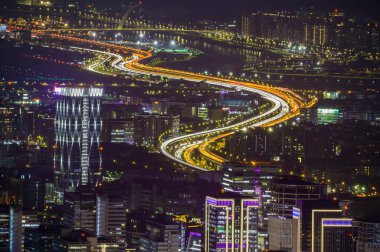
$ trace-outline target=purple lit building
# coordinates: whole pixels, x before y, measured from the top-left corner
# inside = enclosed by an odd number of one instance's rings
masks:
[[[204,221],[205,225],[205,252],[234,251],[259,251],[258,240],[258,217],[259,199],[245,198],[237,194],[227,193],[217,198],[207,196],[205,204],[205,217]]]
[[[258,198],[260,205],[258,210],[259,242],[261,248],[264,249],[268,247],[268,233],[267,235],[268,221],[272,201],[271,192],[268,186],[269,182],[279,178],[279,171],[278,167],[269,162],[253,162],[249,163],[233,162],[227,162],[222,165],[223,177],[222,183],[224,191],[242,194],[240,195],[251,197]]]

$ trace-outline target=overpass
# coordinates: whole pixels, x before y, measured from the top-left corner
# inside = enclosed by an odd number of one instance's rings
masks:
[[[247,127],[268,127],[286,121],[300,114],[300,108],[314,105],[311,103],[305,103],[300,96],[288,90],[274,87],[236,80],[169,69],[144,65],[142,61],[152,56],[151,52],[125,46],[111,44],[103,42],[57,34],[50,34],[52,38],[67,40],[85,45],[94,45],[100,48],[96,50],[83,47],[76,49],[83,50],[88,50],[108,56],[99,64],[92,65],[90,70],[97,71],[93,68],[109,60],[111,66],[130,75],[137,74],[166,77],[172,79],[181,79],[194,82],[202,82],[211,85],[232,89],[239,89],[247,92],[259,94],[264,99],[270,102],[273,105],[267,110],[243,121],[226,126],[220,126],[214,129],[201,131],[172,138],[164,141],[160,147],[161,153],[170,159],[178,163],[196,170],[205,171],[210,170],[192,158],[195,152],[199,152],[201,156],[218,166],[227,159],[217,155],[210,150],[209,145],[227,136],[240,129]],[[124,61],[123,53],[133,54],[128,61]]]

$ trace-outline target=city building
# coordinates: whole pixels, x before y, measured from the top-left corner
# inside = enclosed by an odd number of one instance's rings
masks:
[[[222,181],[223,189],[228,192],[238,193],[245,196],[256,197],[259,201],[260,205],[258,211],[258,242],[260,247],[266,248],[268,244],[268,219],[271,212],[271,203],[272,201],[271,192],[267,182],[280,178],[279,170],[276,166],[269,162],[255,162],[249,163],[231,162],[227,162],[222,165],[223,176]]]
[[[231,160],[240,160],[249,162],[253,161],[268,160],[264,157],[267,153],[267,135],[266,131],[260,128],[250,129],[244,128],[238,131],[231,135],[227,138],[228,140],[226,144],[226,148],[230,154],[232,154]]]
[[[103,142],[106,143],[127,143],[131,145],[135,144],[134,137],[134,121],[131,117],[131,119],[124,119],[106,120],[104,123],[103,132]]]
[[[208,120],[209,118],[209,109],[206,107],[198,107],[197,110],[197,117],[203,120]]]
[[[36,117],[34,108],[24,105],[8,105],[6,106],[0,107],[0,140],[8,140],[6,141],[15,140],[25,140],[33,134],[34,123],[35,115]]]
[[[149,179],[141,180],[137,179],[130,184],[129,205],[131,210],[136,211],[141,210],[163,214],[186,214],[199,216],[201,213],[201,209],[199,208],[200,200],[197,196],[197,187],[191,184],[182,181],[180,182],[172,182],[168,184],[164,183],[158,183]]]
[[[64,194],[63,211],[63,225],[68,228],[72,230],[78,230],[83,229],[95,233],[96,229],[96,196],[95,192],[89,191],[88,192],[82,191],[77,192],[67,192]]]
[[[355,251],[355,248],[353,238],[354,231],[351,218],[344,218],[322,218],[320,226],[320,242],[319,246],[314,246],[314,249],[312,249],[312,252],[316,251],[325,252],[351,252]]]
[[[353,239],[354,235],[352,224],[349,230],[344,222],[348,218],[345,218],[342,208],[338,203],[338,201],[326,199],[321,199],[319,200],[302,200],[297,202],[297,207],[293,207],[293,218],[298,220],[300,236],[296,239],[300,244],[301,251],[353,251],[354,247]],[[341,220],[344,226],[340,227],[338,225]],[[329,224],[328,220],[333,221]]]
[[[323,46],[327,44],[328,38],[328,29],[326,25],[322,23],[313,23],[315,22],[309,23],[309,22],[304,25],[304,42],[308,44],[310,44],[314,46]]]
[[[74,232],[66,232],[62,234],[58,242],[55,243],[53,251],[68,252],[77,252],[81,251],[88,252],[98,251],[107,252],[118,252],[123,251],[123,248],[117,243],[111,240],[101,237],[97,237],[92,233],[85,230],[79,230]]]
[[[326,194],[326,188],[322,185],[306,182],[294,177],[286,178],[275,181],[270,181],[269,186],[271,194],[271,207],[268,222],[269,250],[274,250],[299,251],[300,247],[300,234],[299,221],[294,216],[294,208],[297,208],[300,201],[312,201],[324,198]]]
[[[158,199],[159,190],[157,185],[147,182],[149,183],[139,182],[133,182],[135,183],[131,183],[130,190],[130,209],[133,211],[139,210],[141,209],[147,211],[151,211],[155,210],[155,205],[157,197]]]
[[[15,124],[15,109],[17,108],[11,107],[1,107],[0,110],[0,138],[3,140],[11,140],[16,139]]]
[[[310,12],[304,11],[291,12],[287,11],[269,12],[258,11],[251,14],[244,14],[241,19],[240,26],[240,35],[244,38],[250,38],[262,40],[263,43],[269,40],[283,42],[278,44],[286,45],[290,51],[298,52],[301,44],[309,45],[318,48],[318,47],[331,46],[341,48],[354,48],[368,50],[375,50],[379,48],[380,42],[380,28],[377,22],[368,22],[368,20],[359,17],[349,16],[339,10],[334,10],[333,12],[327,13]]]
[[[32,170],[28,169],[19,169],[15,172],[14,177],[19,181],[22,192],[22,206],[24,210],[42,210],[45,206],[45,200],[46,190],[45,185],[46,183],[42,175]]]
[[[298,227],[298,220],[292,218],[290,219],[282,218],[274,216],[269,216],[268,225],[269,247],[269,251],[281,251],[296,252],[300,251],[299,248],[299,241],[300,235]]]
[[[325,199],[319,200],[299,200],[296,207],[292,207],[292,218],[283,218],[275,216],[270,216],[269,226],[268,230],[269,236],[269,247],[271,250],[292,251],[296,252],[299,251],[354,251],[354,230],[351,218],[345,218],[342,209],[338,207],[338,202]]]
[[[183,108],[182,106],[181,112],[181,116],[182,118],[191,119],[196,117],[197,115],[197,107],[193,106],[184,106]]]
[[[25,229],[27,228],[32,229],[36,229],[40,226],[41,222],[39,218],[39,216],[37,216],[37,212],[33,210],[23,210],[22,219],[22,228]]]
[[[242,18],[241,23],[242,21],[241,30],[241,35],[244,37],[248,37],[252,36],[253,32],[252,31],[252,23],[251,16],[249,16],[243,15]]]
[[[241,35],[244,37],[252,37],[256,38],[282,41],[303,42],[303,31],[302,20],[294,13],[282,11],[283,12],[264,12],[258,11],[248,16],[244,15],[242,18],[242,28]]]
[[[24,5],[29,5],[27,6],[35,5],[39,5],[37,4],[41,1],[35,0],[17,0],[17,2],[16,0],[17,4]],[[50,2],[49,0],[48,2]]]
[[[181,251],[181,233],[180,224],[175,223],[171,220],[169,216],[165,217],[151,219],[147,220],[146,225],[146,235],[140,238],[140,251],[145,252],[176,252]]]
[[[282,158],[289,160],[293,160],[297,162],[297,163],[301,163],[305,162],[306,157],[305,148],[306,143],[305,140],[305,135],[301,134],[301,132],[299,131],[293,130],[290,128],[282,128],[281,131],[281,150]]]
[[[293,207],[297,207],[297,202],[301,200],[316,200],[324,198],[326,195],[326,188],[324,185],[311,183],[312,182],[303,181],[296,177],[291,177],[268,182],[272,197],[272,204],[271,211],[273,214],[275,216],[283,218],[292,218],[293,215],[292,210]]]
[[[24,250],[26,252],[34,252],[38,251],[45,252],[53,251],[54,246],[60,238],[61,234],[61,227],[56,225],[42,225],[37,228],[26,228],[24,232],[25,239]]]
[[[26,145],[22,141],[10,140],[2,140],[4,141],[0,141],[0,167],[11,168],[13,168],[26,161],[24,155],[25,153],[26,155]]]
[[[160,135],[166,132],[168,133],[167,137],[173,137],[178,135],[179,128],[180,124],[180,117],[177,115],[169,115],[147,114],[137,115],[135,118],[134,128],[135,142],[137,145],[148,146],[154,147],[158,145]]]
[[[126,208],[125,201],[122,195],[110,192],[94,192],[91,190],[85,190],[84,188],[75,192],[66,192],[64,196],[63,213],[63,225],[71,230],[84,230],[93,233],[98,237],[102,237],[119,244],[121,249],[125,246],[126,232],[125,226],[126,224]]]
[[[21,208],[17,206],[5,205],[0,205],[0,251],[10,251],[19,252],[23,251],[24,247],[24,242],[22,222],[22,212]]]
[[[53,162],[53,152],[55,144],[55,137],[54,118],[46,115],[37,114],[34,118],[32,134],[28,138],[27,145],[28,143],[28,149],[31,157],[30,159],[30,163],[39,164],[43,163],[51,165]]]
[[[52,150],[55,143],[55,118],[50,116],[51,115],[39,113],[34,119],[34,125],[33,136],[36,138],[40,138],[42,142],[42,147],[48,148],[49,152]]]
[[[250,196],[260,197],[262,193],[260,189],[255,187],[260,186],[260,182],[266,182],[274,179],[279,177],[278,168],[269,162],[255,162],[251,163],[233,162],[227,162],[222,164],[223,180],[222,184],[225,191],[237,193],[247,196],[252,195]]]
[[[103,89],[90,87],[88,88],[79,88],[57,87],[54,92],[57,96],[55,125],[56,139],[54,158],[54,168],[57,198],[57,202],[62,202],[64,191],[73,191],[80,186],[93,185],[97,184],[102,167],[101,143],[102,123],[100,116],[100,112],[101,98],[103,94]]]
[[[187,248],[186,246],[187,251],[192,252],[202,251],[202,233],[198,232],[190,232],[190,234],[187,241]]]
[[[13,30],[8,33],[8,36],[13,39],[25,41],[25,40],[29,40],[31,37],[31,30]]]
[[[373,252],[380,251],[380,223],[378,222],[362,221],[354,221],[353,224],[356,229],[357,229],[356,242],[356,252]]]
[[[332,100],[338,100],[340,97],[340,92],[338,91],[324,91],[323,94],[323,99]]]
[[[205,239],[204,246],[206,252],[219,251],[259,251],[258,238],[258,217],[259,199],[245,198],[238,194],[230,193],[226,193],[218,197],[211,197],[207,196],[204,209],[205,213],[204,221],[205,225],[204,230],[204,235]]]
[[[203,240],[202,242],[203,232],[203,225],[201,221],[201,218],[192,218],[187,215],[174,215],[173,220],[176,223],[180,224],[181,234],[181,246],[180,251],[201,251],[203,247],[202,248]]]
[[[118,194],[112,193],[98,193],[96,199],[96,233],[97,237],[105,237],[110,240],[114,241],[120,245],[120,247],[125,246],[126,238],[126,206],[123,197]]]
[[[227,118],[228,114],[228,110],[222,107],[210,107],[208,113],[209,119],[213,121],[223,120],[223,119]]]
[[[336,108],[318,108],[317,110],[317,114],[316,123],[319,124],[323,124],[336,123],[342,120],[343,118],[343,113],[340,109]]]
[[[2,23],[1,25],[0,23],[0,36],[1,34],[3,39],[5,33],[7,29],[7,25],[6,25]]]

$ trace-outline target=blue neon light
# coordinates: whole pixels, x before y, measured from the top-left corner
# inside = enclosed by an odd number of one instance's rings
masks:
[[[352,226],[352,220],[345,220],[335,219],[333,220],[323,220],[323,225],[326,226]]]

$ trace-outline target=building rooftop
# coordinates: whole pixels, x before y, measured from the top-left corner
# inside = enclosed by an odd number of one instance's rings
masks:
[[[55,94],[60,96],[77,97],[89,96],[90,97],[102,97],[103,95],[103,88],[85,87],[74,87],[76,88],[70,87],[56,87],[54,91]]]

